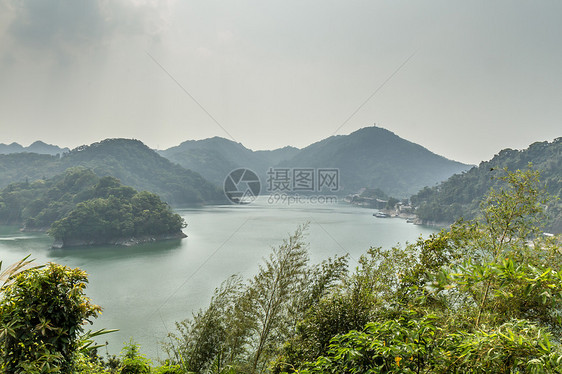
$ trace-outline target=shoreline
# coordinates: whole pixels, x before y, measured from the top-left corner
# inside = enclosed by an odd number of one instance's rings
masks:
[[[366,206],[359,204],[355,204],[352,202],[346,201],[346,203],[355,206],[363,208],[377,211],[388,215],[388,218],[398,218],[406,220],[415,225],[427,226],[431,227],[440,228],[445,228],[450,226],[454,222],[447,222],[425,221],[421,220],[415,213],[410,213],[398,212],[393,209],[380,209],[374,208],[370,206]]]
[[[145,243],[169,240],[180,239],[180,240],[187,237],[187,235],[181,231],[177,233],[171,233],[156,235],[137,236],[121,238],[117,238],[106,240],[85,240],[81,239],[55,240],[51,247],[54,249],[59,249],[73,247],[82,247],[102,245],[111,245],[119,247],[129,247]]]

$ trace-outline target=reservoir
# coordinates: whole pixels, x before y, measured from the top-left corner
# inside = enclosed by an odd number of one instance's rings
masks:
[[[372,210],[341,203],[319,204],[270,204],[266,197],[261,197],[249,205],[208,206],[199,208],[175,209],[189,224],[183,231],[189,236],[182,240],[144,244],[136,247],[99,247],[51,249],[52,239],[44,233],[20,233],[16,227],[0,227],[0,257],[4,268],[28,255],[38,264],[53,262],[84,269],[89,275],[87,294],[94,303],[103,307],[103,313],[89,329],[119,329],[118,332],[103,336],[98,343],[108,342],[107,350],[116,355],[131,337],[141,345],[141,351],[152,359],[165,358],[160,348],[160,342],[166,339],[167,333],[175,331],[175,323],[191,316],[193,312],[207,305],[215,288],[231,274],[240,274],[246,278],[253,276],[272,248],[280,245],[300,224],[309,223],[306,240],[309,244],[310,264],[318,263],[331,256],[349,254],[349,266],[353,270],[360,256],[370,247],[389,248],[411,242],[435,232],[434,228],[413,225],[399,218],[375,218]],[[105,349],[98,351],[104,356]]]

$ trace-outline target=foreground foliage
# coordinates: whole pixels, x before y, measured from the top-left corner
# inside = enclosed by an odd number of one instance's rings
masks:
[[[2,362],[7,372],[69,372],[70,368],[80,373],[302,373],[562,373],[562,258],[559,238],[542,236],[540,226],[548,198],[541,189],[538,172],[527,170],[507,173],[501,177],[508,187],[491,191],[482,204],[480,218],[470,221],[459,221],[445,230],[402,248],[372,248],[358,260],[354,271],[348,273],[347,256],[329,259],[318,265],[310,265],[304,237],[306,226],[301,227],[270,254],[254,277],[246,280],[234,275],[217,288],[208,307],[179,324],[164,347],[169,357],[163,366],[154,369],[134,342],[129,343],[111,367],[80,349],[77,337],[81,330],[73,324],[93,316],[97,308],[83,301],[77,305],[85,283],[83,273],[50,264],[48,268],[25,270],[18,275],[19,264],[4,289],[4,297],[0,303]],[[62,312],[57,309],[42,309],[43,305],[60,305],[59,299],[69,303]],[[55,274],[73,275],[78,289],[69,287],[66,278]]]
[[[294,327],[303,312],[325,295],[341,276],[347,266],[346,257],[341,257],[326,261],[319,266],[309,266],[307,247],[303,239],[305,227],[301,227],[279,247],[275,248],[256,276],[245,284],[239,276],[231,277],[217,289],[209,307],[196,313],[193,318],[177,324],[177,334],[170,334],[171,342],[165,346],[171,360],[188,372],[261,372],[265,371],[285,340],[293,333]]]
[[[84,324],[99,315],[101,308],[93,304],[84,295],[87,278],[83,271],[51,263],[44,267],[22,271],[13,278],[13,282],[3,288],[3,296],[0,302],[0,364],[4,372],[23,372],[30,373],[53,372],[72,372],[75,356],[82,348],[86,349],[88,345],[87,339],[81,339]]]
[[[178,366],[166,364],[153,369],[150,361],[140,353],[140,347],[132,341],[124,347],[119,357],[110,356],[105,360],[96,354],[99,347],[94,344],[94,339],[99,336],[116,330],[84,331],[85,325],[101,314],[101,308],[91,303],[90,299],[85,296],[85,289],[88,282],[86,273],[78,268],[74,269],[53,263],[43,266],[30,267],[31,261],[26,258],[3,270],[0,274],[1,286],[0,293],[0,373],[72,373],[87,374],[136,373],[182,374]]]
[[[391,294],[383,302],[385,306],[374,304],[375,313],[366,327],[332,337],[328,351],[305,364],[296,360],[292,366],[302,373],[353,373],[357,372],[436,373],[454,372],[465,373],[545,373],[562,372],[562,360],[560,312],[562,308],[562,281],[560,247],[554,240],[541,236],[538,228],[543,208],[547,202],[539,187],[538,173],[533,171],[518,171],[502,177],[509,187],[498,191],[492,190],[483,204],[481,219],[468,222],[458,222],[448,231],[443,231],[402,251],[397,249],[389,256],[396,259],[410,258],[410,266],[394,266],[394,281],[389,283]],[[375,261],[375,274],[388,274],[388,257],[372,251]]]

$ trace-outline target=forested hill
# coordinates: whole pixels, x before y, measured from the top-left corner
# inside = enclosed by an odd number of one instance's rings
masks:
[[[345,136],[333,136],[311,145],[303,149],[291,159],[279,165],[294,167],[331,168],[338,168],[340,172],[340,185],[347,193],[354,192],[363,187],[383,190],[386,194],[398,197],[406,197],[426,186],[431,186],[446,179],[456,173],[470,169],[469,165],[450,160],[436,154],[419,145],[406,140],[385,129],[373,126],[361,129]]]
[[[262,177],[265,177],[267,169],[274,166],[281,161],[293,157],[299,150],[293,147],[286,147],[271,151],[253,151],[245,147],[241,144],[221,137],[215,137],[207,139],[186,141],[177,146],[158,152],[173,162],[175,162],[188,169],[196,171],[210,181],[220,186],[222,186],[227,175],[233,170],[239,168],[247,168],[257,173]]]
[[[432,186],[456,173],[469,169],[470,165],[459,163],[435,154],[423,147],[403,139],[388,130],[376,127],[367,127],[348,135],[333,136],[301,149],[287,147],[271,151],[252,151],[241,144],[219,137],[195,141],[186,141],[179,145],[160,152],[163,156],[185,167],[196,171],[214,183],[222,185],[229,172],[237,168],[249,168],[258,174],[265,186],[267,179],[267,173],[270,168],[339,168],[340,186],[344,193],[352,193],[364,187],[382,190],[389,195],[400,197],[407,197],[426,186]]]
[[[18,224],[29,230],[49,230],[50,234],[64,245],[71,241],[77,244],[115,244],[114,241],[148,237],[155,240],[163,236],[172,237],[184,236],[180,231],[185,225],[182,218],[171,211],[169,206],[161,201],[157,195],[149,192],[138,192],[131,187],[122,185],[116,178],[109,176],[100,178],[90,170],[81,167],[68,169],[65,173],[46,180],[41,179],[31,182],[12,183],[0,191],[0,224]]]
[[[502,173],[501,169],[506,168],[512,171],[519,169],[524,171],[531,162],[534,169],[540,171],[542,180],[545,184],[547,192],[554,197],[562,197],[562,138],[558,138],[551,142],[538,142],[531,145],[525,150],[504,149],[491,160],[484,162],[465,173],[454,175],[446,181],[435,187],[423,189],[410,198],[412,202],[417,208],[417,216],[425,222],[452,222],[461,217],[468,219],[473,218],[478,211],[480,202],[491,187],[498,188],[499,180],[495,177]],[[558,203],[549,209],[553,221],[549,228],[556,232],[562,232],[562,224],[561,205],[559,200]]]
[[[209,202],[223,200],[224,196],[218,188],[206,180],[199,174],[175,164],[161,156],[138,140],[122,139],[109,139],[74,149],[69,154],[64,156],[61,161],[66,167],[77,166],[84,166],[91,169],[100,176],[110,175],[120,179],[122,183],[140,190],[148,190],[161,196],[164,200],[175,204]]]
[[[64,172],[68,168],[79,166],[83,166],[92,170],[99,176],[113,176],[121,180],[121,182],[137,189],[150,191],[159,195],[166,201],[173,204],[188,204],[221,201],[225,198],[220,190],[197,173],[173,163],[155,152],[139,141],[126,139],[108,139],[103,141],[86,146],[79,147],[61,156],[42,155],[30,153],[19,153],[4,155],[0,155],[0,187],[4,187],[10,183],[24,181],[33,181],[40,178],[48,178]]]

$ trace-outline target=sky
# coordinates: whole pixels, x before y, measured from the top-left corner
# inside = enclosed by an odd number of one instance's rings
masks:
[[[288,0],[191,1],[173,0],[52,0],[0,0],[0,143],[17,142],[25,146],[36,140],[71,148],[109,138],[121,137],[139,139],[152,148],[165,149],[187,140],[220,136],[239,142],[251,149],[273,149],[289,145],[301,148],[332,135],[343,135],[374,124],[450,159],[473,164],[489,159],[504,148],[523,149],[535,141],[550,141],[562,135],[562,1],[468,1]]]

